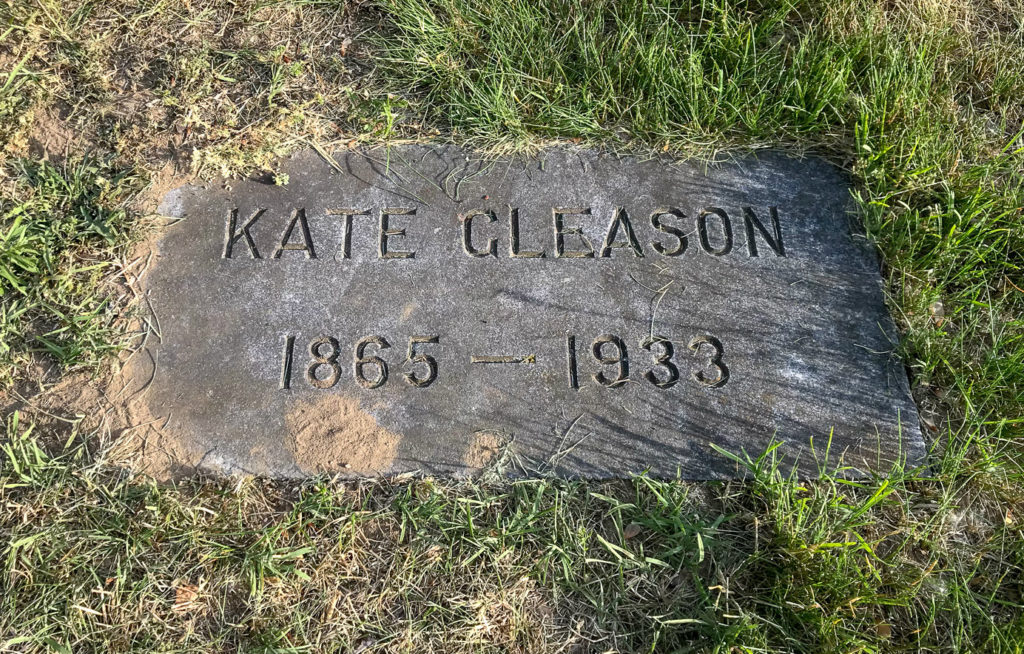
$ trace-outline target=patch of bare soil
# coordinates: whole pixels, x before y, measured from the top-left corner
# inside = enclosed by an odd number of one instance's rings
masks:
[[[144,214],[155,214],[165,195],[171,191],[195,181],[195,177],[189,172],[187,165],[176,157],[170,157],[160,170],[151,176],[149,185],[134,199],[133,204],[136,209]]]
[[[28,135],[29,152],[34,156],[55,161],[63,160],[72,147],[76,139],[76,135],[66,121],[60,117],[55,109],[49,108],[39,112],[35,117],[32,124],[32,128]]]
[[[69,376],[28,396],[14,391],[3,401],[5,414],[18,410],[45,432],[54,434],[61,440],[76,429],[85,433],[98,433],[103,441],[113,444],[108,456],[111,463],[127,466],[163,482],[196,471],[200,462],[200,452],[187,441],[163,432],[167,417],[154,415],[145,401],[145,394],[154,373],[155,365],[145,350],[122,357],[109,373],[93,377],[79,374]]]
[[[464,455],[463,461],[466,466],[478,471],[484,469],[499,456],[506,441],[499,435],[492,432],[482,431],[475,433],[468,449]]]
[[[286,415],[286,426],[289,433],[287,445],[300,469],[307,474],[313,474],[344,471],[360,475],[376,474],[386,471],[394,460],[401,437],[381,427],[373,416],[361,409],[357,399],[335,394],[327,394],[313,401],[295,404]]]

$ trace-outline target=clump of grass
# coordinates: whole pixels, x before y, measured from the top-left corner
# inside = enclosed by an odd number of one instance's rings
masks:
[[[539,137],[581,138],[604,141],[641,139],[655,145],[684,139],[718,147],[739,133],[749,140],[775,142],[801,134],[820,132],[838,122],[845,106],[853,53],[835,43],[790,29],[790,21],[800,8],[788,2],[769,3],[757,8],[730,2],[686,3],[660,1],[513,3],[484,0],[429,2],[422,0],[386,0],[381,4],[395,33],[379,37],[387,79],[396,91],[412,87],[429,118],[449,124],[466,137],[492,145],[496,140],[524,144]]]
[[[0,22],[11,27],[0,41],[0,48],[21,63],[9,76],[12,88],[5,88],[0,75],[0,116],[6,105],[24,107],[27,96],[12,87],[31,78],[52,107],[59,106],[56,118],[93,147],[102,147],[127,163],[157,168],[173,156],[179,168],[204,176],[238,174],[272,167],[276,157],[305,143],[396,136],[389,114],[395,102],[356,74],[366,67],[363,44],[354,42],[353,9],[345,1],[248,1],[228,3],[208,0],[192,1],[186,11],[161,0],[98,2],[91,0],[73,0],[57,9],[18,2],[0,6]],[[36,135],[30,122],[8,133],[0,127],[0,149],[9,155],[25,156]]]
[[[13,197],[0,200],[0,383],[9,383],[19,368],[24,368],[32,353],[44,352],[66,368],[97,363],[106,353],[117,348],[124,331],[116,326],[118,306],[111,306],[107,282],[115,253],[125,249],[131,224],[125,205],[139,181],[126,172],[94,159],[84,158],[60,168],[46,161],[22,161],[15,164],[20,172]]]
[[[985,94],[986,121],[995,118],[996,140],[1004,144],[1024,115],[1013,93],[1024,90],[1021,67],[999,54],[1021,44],[1011,25],[1022,19],[1010,9],[993,24],[993,10],[954,3],[945,13],[911,5],[892,8],[868,0],[828,3],[806,0],[766,2],[644,0],[534,3],[506,3],[495,0],[379,0],[391,32],[378,37],[385,83],[433,120],[485,145],[505,142],[524,145],[537,138],[556,137],[635,142],[657,147],[719,149],[731,143],[800,145],[812,136],[815,146],[852,146],[855,127],[862,118],[884,121],[893,137],[904,130],[935,135],[949,127],[955,111],[974,112],[976,95]],[[960,133],[958,146],[977,135]],[[990,68],[980,80],[975,67]],[[931,121],[919,120],[925,111]]]
[[[25,56],[0,77],[0,144],[16,143],[19,136],[25,132],[27,127],[31,125],[34,114],[34,109],[42,100],[45,94],[40,75],[27,69],[26,65],[29,57]],[[0,45],[4,42],[0,37]]]

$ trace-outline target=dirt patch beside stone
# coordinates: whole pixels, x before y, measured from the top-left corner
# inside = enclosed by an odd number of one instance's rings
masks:
[[[307,474],[345,472],[361,475],[378,474],[387,471],[395,457],[401,437],[381,427],[373,416],[362,409],[358,400],[338,394],[326,394],[313,401],[295,404],[286,415],[287,445],[300,469]]]
[[[32,129],[28,136],[30,154],[36,157],[59,161],[63,159],[76,141],[76,133],[66,121],[59,116],[56,109],[50,108],[42,111],[37,114],[33,122]]]
[[[123,356],[107,371],[100,375],[73,374],[27,395],[13,391],[0,398],[4,415],[17,410],[33,421],[38,427],[56,436],[55,446],[59,446],[73,431],[98,434],[102,442],[111,444],[106,457],[109,462],[130,467],[163,482],[196,472],[201,461],[201,451],[191,439],[165,432],[163,427],[168,417],[152,413],[146,401],[146,392],[157,365],[145,349]]]

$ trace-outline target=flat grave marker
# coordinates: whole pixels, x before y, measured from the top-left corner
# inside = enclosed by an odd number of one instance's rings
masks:
[[[894,356],[897,333],[885,309],[877,259],[851,220],[849,189],[839,172],[823,162],[766,154],[716,166],[620,157],[567,148],[496,161],[457,147],[400,146],[342,153],[330,161],[308,151],[282,163],[284,185],[254,179],[171,191],[159,211],[181,219],[166,230],[145,284],[161,333],[149,341],[145,401],[192,464],[211,470],[293,477],[322,473],[356,475],[400,473],[465,474],[499,462],[508,474],[614,477],[637,473],[696,479],[736,476],[737,468],[710,445],[757,455],[777,439],[789,460],[814,475],[824,454],[856,471],[883,470],[894,459],[922,460],[924,448],[903,364]]]

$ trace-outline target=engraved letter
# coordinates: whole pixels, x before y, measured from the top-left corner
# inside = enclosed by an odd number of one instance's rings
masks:
[[[755,238],[754,228],[756,227],[770,248],[774,251],[777,256],[785,257],[785,255],[777,209],[772,205],[769,210],[774,236],[770,235],[766,227],[758,219],[750,207],[743,207],[747,244],[750,257],[758,257],[759,255]]]
[[[388,237],[404,237],[406,233],[405,229],[389,229],[389,220],[391,216],[415,215],[416,211],[415,208],[386,208],[381,211],[380,222],[379,249],[379,259],[415,258],[415,251],[388,251]]]
[[[612,248],[621,248],[630,247],[636,257],[643,257],[644,254],[635,234],[630,220],[625,208],[618,207],[615,211],[607,232],[600,257],[610,257]],[[618,233],[620,224],[624,231],[626,240],[614,241]]]
[[[487,248],[483,250],[476,249],[472,243],[472,221],[475,217],[480,216],[487,217],[489,223],[495,223],[497,219],[493,211],[476,210],[468,212],[460,216],[463,228],[463,243],[464,249],[468,255],[475,257],[483,257],[490,256],[497,257],[497,241],[494,237],[487,240]]]
[[[685,214],[681,210],[674,208],[659,208],[653,212],[650,219],[653,227],[659,231],[669,234],[677,238],[678,243],[674,248],[670,249],[666,247],[659,241],[653,242],[652,245],[655,251],[665,256],[678,256],[684,253],[688,246],[688,240],[684,230],[674,225],[663,223],[663,217],[668,216],[673,216],[680,219],[685,218]]]
[[[555,239],[555,258],[594,258],[594,248],[579,226],[566,228],[564,224],[564,215],[591,215],[590,207],[578,208],[554,207],[553,212]],[[565,251],[564,235],[578,235],[582,241],[589,249],[585,251]]]
[[[326,215],[338,215],[343,216],[343,225],[341,246],[339,252],[336,256],[336,260],[347,259],[351,257],[351,241],[353,220],[353,216],[360,215],[369,215],[369,210],[364,210],[348,208],[340,209],[327,209]]]
[[[510,248],[510,258],[544,258],[546,255],[543,250],[537,251],[521,251],[519,220],[519,209],[515,208],[509,207]]]
[[[248,246],[250,255],[253,259],[257,259],[261,258],[249,230],[262,215],[266,210],[262,208],[256,209],[246,222],[242,226],[240,231],[236,233],[236,228],[238,217],[238,208],[233,208],[230,212],[228,221],[226,225],[225,241],[223,253],[223,258],[228,259],[232,258],[232,254],[233,246],[239,239],[244,237]]]
[[[273,254],[273,259],[279,259],[284,251],[304,251],[307,259],[315,259],[316,257],[306,217],[304,208],[297,208],[293,213],[292,218],[282,235],[280,244]],[[300,227],[303,243],[288,243],[288,242],[297,223]]]
[[[727,254],[731,251],[733,244],[733,236],[730,222],[728,216],[724,210],[716,207],[709,207],[700,212],[697,219],[697,224],[700,243],[702,248],[707,252],[716,256],[721,256]],[[709,241],[707,225],[707,217],[710,215],[717,216],[722,227],[724,242],[722,246],[718,248],[712,248]]]

